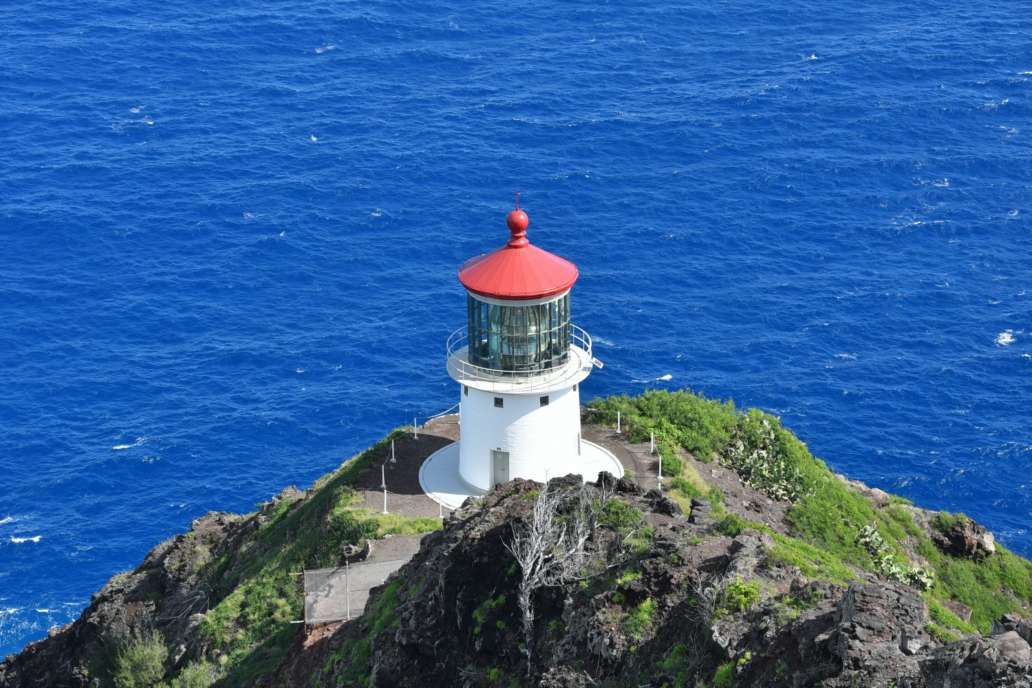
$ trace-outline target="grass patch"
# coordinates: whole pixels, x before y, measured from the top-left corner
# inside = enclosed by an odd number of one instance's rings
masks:
[[[618,409],[630,440],[646,442],[653,431],[661,452],[685,449],[702,460],[717,460],[735,470],[745,482],[777,498],[792,502],[786,514],[792,537],[776,535],[770,559],[799,568],[805,576],[842,584],[855,577],[852,566],[902,580],[925,591],[926,598],[942,606],[953,599],[972,609],[972,626],[985,633],[994,619],[1007,612],[1032,614],[1032,564],[998,545],[996,553],[980,562],[943,555],[913,518],[906,499],[890,495],[889,506],[877,510],[864,495],[837,478],[832,471],[774,416],[755,410],[739,412],[731,402],[714,401],[687,391],[649,391],[637,397],[617,396],[591,402],[598,422],[614,425]],[[685,469],[671,483],[671,497],[690,503],[690,498],[700,499],[706,487]],[[746,524],[725,518],[720,491],[710,487],[705,494],[725,532],[733,533]],[[934,517],[932,526],[945,532],[966,516],[942,512]],[[932,622],[947,630],[954,627],[948,622]],[[923,561],[910,559],[913,552]]]
[[[651,598],[646,598],[629,612],[623,621],[622,628],[625,634],[637,643],[640,643],[653,626],[656,607],[655,601]]]
[[[158,684],[165,675],[165,663],[168,657],[168,651],[160,634],[153,632],[133,640],[119,650],[115,658],[112,679],[115,688],[149,688]]]

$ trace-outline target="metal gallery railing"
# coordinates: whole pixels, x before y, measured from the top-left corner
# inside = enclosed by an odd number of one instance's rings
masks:
[[[468,355],[468,330],[464,327],[453,331],[447,340],[446,353],[449,363],[461,377],[486,382],[500,382],[509,383],[525,381],[537,387],[570,375],[569,364],[564,364],[548,369],[508,370],[477,365],[469,362]],[[571,355],[581,354],[577,358],[583,360],[589,365],[593,362],[591,336],[584,330],[571,322],[570,326]]]

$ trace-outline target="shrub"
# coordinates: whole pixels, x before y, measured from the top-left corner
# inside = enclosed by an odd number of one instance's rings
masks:
[[[718,611],[723,613],[744,612],[750,609],[759,601],[761,596],[758,581],[744,581],[740,576],[736,576],[735,580],[729,583],[722,591],[718,605]]]
[[[734,685],[734,678],[735,662],[728,662],[719,666],[714,674],[712,682],[713,688],[732,688]]]
[[[214,665],[206,661],[199,662],[190,664],[181,671],[179,675],[170,682],[170,688],[210,688],[215,682],[218,677],[217,671]]]
[[[646,598],[628,614],[623,623],[623,629],[626,634],[636,642],[640,642],[652,627],[654,619],[655,609],[655,601],[651,598]]]
[[[112,679],[116,688],[151,688],[160,682],[165,672],[164,665],[169,653],[160,634],[155,631],[128,642],[119,652],[115,659]]]
[[[642,512],[632,505],[620,499],[612,498],[606,502],[599,516],[599,525],[619,531],[631,530],[641,524],[643,517]]]
[[[719,532],[730,537],[736,537],[752,525],[748,521],[733,513],[727,513],[721,520],[717,522],[715,529]]]
[[[765,493],[773,499],[795,501],[804,491],[803,476],[798,464],[797,449],[793,444],[799,442],[782,428],[777,418],[753,409],[740,418],[730,442],[720,455],[721,463],[735,471],[745,483]]]

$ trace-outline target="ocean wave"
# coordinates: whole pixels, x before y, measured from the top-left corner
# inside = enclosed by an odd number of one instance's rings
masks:
[[[0,525],[5,525],[13,522],[17,519],[11,516],[6,516],[2,518],[0,518]]]
[[[1006,329],[998,334],[994,342],[999,346],[1008,346],[1015,341],[1014,332],[1012,329]]]
[[[147,438],[142,436],[136,438],[134,442],[129,444],[120,444],[112,446],[111,449],[114,451],[122,451],[130,449],[135,447],[140,446],[145,443]]]
[[[24,537],[14,536],[10,536],[9,541],[13,544],[21,544],[30,542],[33,543],[39,543],[43,537],[40,535],[36,535],[34,536],[28,536]]]

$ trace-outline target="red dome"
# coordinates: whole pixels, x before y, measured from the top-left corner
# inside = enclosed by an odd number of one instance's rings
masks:
[[[569,261],[532,245],[525,237],[529,219],[525,212],[518,208],[508,213],[507,222],[512,236],[506,246],[490,254],[478,256],[466,262],[459,271],[459,279],[466,289],[476,294],[499,299],[516,300],[527,300],[543,298],[561,293],[572,287],[579,275],[577,267]]]

